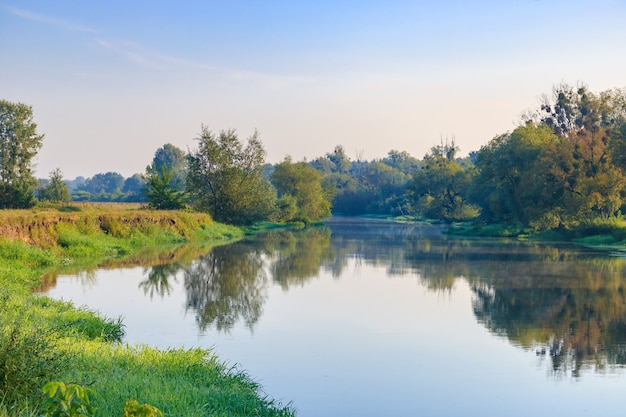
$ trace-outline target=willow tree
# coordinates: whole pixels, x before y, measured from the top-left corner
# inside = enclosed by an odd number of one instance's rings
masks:
[[[0,100],[0,208],[25,208],[33,206],[36,202],[34,194],[35,187],[38,183],[33,174],[32,160],[41,148],[44,135],[37,134],[36,130],[37,126],[34,122],[32,108],[22,103],[14,103],[4,100]]]
[[[233,224],[244,225],[267,219],[276,208],[276,193],[269,182],[263,175],[265,152],[257,131],[245,143],[240,140],[235,130],[221,131],[217,136],[204,126],[198,140],[198,148],[188,154],[187,189],[198,209],[209,212],[217,221]]]

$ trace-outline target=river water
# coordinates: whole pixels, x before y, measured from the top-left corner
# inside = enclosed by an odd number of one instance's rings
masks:
[[[263,386],[265,394],[284,403],[292,402],[299,417],[350,416],[523,416],[535,415],[616,416],[625,414],[621,399],[626,387],[626,258],[565,245],[548,245],[500,239],[468,239],[445,237],[437,226],[401,224],[371,220],[333,219],[324,227],[295,231],[277,231],[209,250],[194,259],[179,258],[150,267],[115,268],[59,276],[46,294],[95,309],[110,317],[122,316],[127,330],[126,341],[167,348],[199,346],[212,349],[225,363],[245,370]]]

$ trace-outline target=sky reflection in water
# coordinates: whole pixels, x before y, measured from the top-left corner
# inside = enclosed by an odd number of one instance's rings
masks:
[[[262,383],[269,396],[295,404],[301,416],[413,416],[544,415],[557,412],[572,415],[622,415],[617,399],[623,394],[626,336],[625,259],[569,247],[539,245],[513,241],[444,238],[436,227],[392,224],[374,221],[336,221],[325,227],[296,232],[279,231],[211,250],[196,260],[152,267],[105,270],[71,276],[59,276],[49,295],[102,311],[106,316],[124,316],[129,343],[145,343],[162,347],[199,346],[213,348],[221,358],[248,371]]]

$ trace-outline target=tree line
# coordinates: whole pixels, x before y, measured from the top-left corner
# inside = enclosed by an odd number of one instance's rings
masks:
[[[59,169],[50,173],[50,179],[37,181],[33,178],[29,162],[41,146],[43,135],[37,135],[30,106],[0,101],[0,206],[7,208],[28,207],[38,201],[141,201],[156,209],[193,208],[211,213],[216,220],[234,224],[249,224],[265,220],[284,222],[296,221],[307,222],[323,219],[331,214],[405,216],[449,222],[473,220],[518,224],[540,230],[569,227],[595,219],[620,218],[626,204],[626,89],[614,89],[593,94],[586,86],[561,84],[554,87],[551,95],[544,95],[538,108],[527,113],[513,131],[496,136],[480,149],[461,159],[454,137],[442,139],[420,160],[403,151],[391,150],[386,157],[369,161],[360,158],[350,159],[342,145],[314,160],[295,162],[289,157],[277,164],[266,164],[263,145],[257,132],[242,141],[234,129],[216,133],[203,126],[196,140],[197,148],[186,153],[169,143],[158,149],[143,173],[127,178],[112,172],[64,182]]]

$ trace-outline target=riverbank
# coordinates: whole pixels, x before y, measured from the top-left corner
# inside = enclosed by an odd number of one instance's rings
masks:
[[[167,416],[290,416],[294,411],[267,398],[261,387],[242,371],[230,369],[208,351],[196,349],[174,349],[162,351],[145,346],[121,345],[124,329],[121,319],[101,317],[98,313],[76,308],[69,304],[34,295],[33,291],[62,271],[137,264],[150,265],[173,261],[205,252],[213,245],[229,242],[243,236],[242,229],[216,223],[206,214],[177,211],[153,211],[125,205],[73,205],[64,207],[0,212],[0,332],[0,417],[39,415],[38,407],[43,399],[42,388],[48,381],[62,381],[88,387],[96,393],[92,402],[100,416],[122,416],[125,402],[132,399],[158,407]]]

